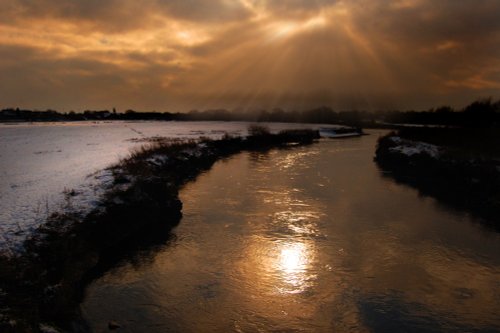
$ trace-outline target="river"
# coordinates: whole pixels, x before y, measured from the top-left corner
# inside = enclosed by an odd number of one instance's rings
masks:
[[[383,132],[371,131],[371,135],[346,140],[322,140],[315,145],[260,153],[243,153],[218,162],[208,171],[182,189],[183,217],[179,225],[164,242],[143,249],[124,259],[103,274],[88,287],[81,308],[84,317],[95,332],[107,332],[110,321],[120,324],[120,332],[452,332],[500,331],[500,235],[485,228],[467,214],[442,205],[432,198],[420,196],[417,190],[395,182],[376,167],[373,158],[377,138]]]
[[[66,202],[64,192],[73,190],[80,195],[73,198],[72,205],[77,206],[83,211],[88,211],[94,208],[98,198],[97,191],[103,180],[99,172],[103,169],[112,165],[128,155],[130,151],[143,145],[152,139],[160,137],[179,139],[196,139],[200,137],[220,138],[226,133],[233,135],[246,135],[249,123],[239,122],[204,121],[196,122],[145,121],[76,121],[78,122],[34,123],[0,123],[0,250],[22,250],[22,243],[52,212],[65,210]],[[316,128],[321,125],[303,124],[272,123],[266,124],[273,132],[293,128]]]

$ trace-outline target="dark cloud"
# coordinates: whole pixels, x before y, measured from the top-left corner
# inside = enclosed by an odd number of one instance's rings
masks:
[[[395,6],[395,2],[376,1],[370,2],[357,2],[356,10],[352,11],[356,24],[365,28],[366,31],[374,30],[385,34],[388,38],[419,43],[437,42],[448,39],[455,39],[471,41],[478,39],[490,38],[492,34],[498,34],[500,30],[500,21],[497,16],[500,11],[500,2],[493,0],[476,1],[468,0],[445,0],[437,2],[427,0],[415,1],[415,6],[401,7]]]
[[[213,22],[222,23],[230,21],[241,20],[248,18],[250,16],[250,12],[238,1],[217,0],[208,1],[202,0],[158,0],[156,6],[161,9],[166,11],[175,17],[197,22]]]
[[[166,20],[177,19],[192,21],[196,23],[223,23],[248,17],[249,13],[247,9],[237,1],[214,0],[209,2],[202,0],[145,0],[141,1],[129,0],[74,0],[70,1],[48,0],[12,0],[0,4],[0,8],[5,18],[4,23],[22,24],[43,19],[47,20],[54,19],[79,26],[83,30],[99,29],[108,32],[120,32],[135,29],[142,29],[164,24]]]
[[[144,7],[140,2],[112,0],[103,1],[93,0],[84,1],[84,0],[67,1],[47,0],[14,0],[0,6],[6,19],[3,24],[29,25],[36,24],[43,20],[57,20],[80,26],[81,29],[93,29],[97,28],[109,31],[120,31],[124,29],[134,29],[145,24],[143,20],[147,20],[150,16],[147,9],[149,6],[149,0]]]
[[[271,0],[262,0],[257,2],[261,6],[267,10],[281,16],[294,15],[301,15],[313,13],[316,13],[321,10],[334,5],[341,1],[337,0]]]
[[[369,36],[378,43],[377,51],[385,60],[388,66],[397,62],[390,59],[394,55],[405,58],[406,66],[398,69],[395,73],[400,73],[411,67],[415,68],[416,73],[411,74],[416,79],[426,76],[440,77],[443,82],[450,79],[459,80],[464,80],[474,75],[484,75],[489,76],[493,73],[486,73],[499,64],[497,60],[500,56],[500,21],[497,17],[500,10],[500,1],[488,0],[477,2],[469,0],[445,0],[437,2],[425,0],[413,1],[414,5],[396,7],[393,2],[371,2],[365,10],[353,10],[353,22],[361,34]],[[386,46],[392,47],[385,50]]]

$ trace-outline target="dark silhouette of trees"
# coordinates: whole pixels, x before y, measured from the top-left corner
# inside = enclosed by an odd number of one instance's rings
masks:
[[[403,124],[434,125],[470,127],[485,127],[498,126],[500,122],[500,102],[488,98],[474,101],[461,110],[456,110],[449,106],[441,106],[437,108],[424,111],[361,111],[357,110],[336,112],[329,107],[325,106],[302,111],[288,111],[278,108],[270,110],[247,111],[237,110],[231,111],[224,109],[212,109],[203,111],[193,110],[187,113],[179,113],[148,111],[137,111],[129,109],[122,113],[117,112],[114,107],[111,112],[107,110],[86,110],[82,113],[71,112],[67,113],[60,113],[54,110],[37,111],[14,108],[5,109],[0,111],[0,121],[65,121],[88,120],[158,120],[169,121],[173,120],[182,121],[235,121],[311,123],[332,124],[341,124],[358,127],[392,127]]]

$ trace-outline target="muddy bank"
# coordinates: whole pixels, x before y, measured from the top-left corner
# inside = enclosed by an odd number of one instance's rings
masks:
[[[21,255],[14,257],[0,256],[0,331],[5,332],[38,332],[65,331],[84,332],[89,330],[80,318],[78,310],[84,288],[90,281],[111,266],[128,250],[132,251],[144,244],[161,243],[168,239],[170,230],[178,224],[182,216],[182,205],[178,196],[179,189],[186,183],[211,167],[217,160],[245,150],[265,150],[313,143],[319,136],[317,131],[301,130],[270,134],[265,129],[254,128],[252,135],[247,138],[226,137],[218,141],[205,140],[185,142],[158,142],[147,145],[131,154],[131,156],[108,170],[113,177],[113,181],[93,211],[87,214],[69,211],[54,213],[24,244],[26,251]]]
[[[498,217],[500,213],[500,161],[493,156],[484,154],[471,155],[469,148],[465,149],[459,149],[460,143],[438,145],[430,143],[415,140],[415,129],[413,129],[410,137],[404,132],[396,132],[380,138],[377,146],[375,160],[386,176],[415,188],[422,194],[434,197],[444,204],[453,208],[469,212],[478,217],[482,223],[500,232]],[[485,142],[485,146],[490,146],[492,142]],[[446,142],[445,139],[440,138],[440,142]],[[447,136],[447,140],[455,141]]]

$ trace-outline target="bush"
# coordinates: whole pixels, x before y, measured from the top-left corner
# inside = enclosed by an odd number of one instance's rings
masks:
[[[248,128],[248,134],[251,136],[267,136],[271,134],[270,129],[266,126],[261,125],[257,125],[253,124],[255,125],[249,125]]]

